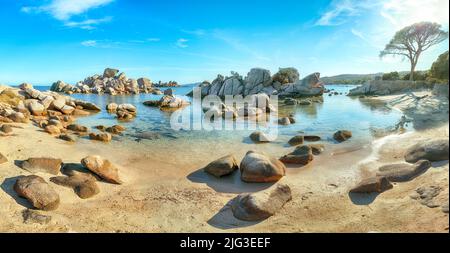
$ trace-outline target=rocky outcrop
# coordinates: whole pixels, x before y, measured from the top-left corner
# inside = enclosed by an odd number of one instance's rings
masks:
[[[107,133],[90,133],[89,136],[90,139],[103,142],[109,142],[113,139],[112,138],[111,134]]]
[[[143,104],[147,106],[154,107],[158,107],[163,110],[166,109],[176,109],[184,107],[189,105],[189,102],[186,101],[178,97],[171,95],[165,95],[159,100],[155,100],[145,101]]]
[[[378,169],[377,176],[385,177],[392,182],[404,182],[409,181],[413,179],[422,174],[431,167],[431,163],[427,160],[420,160],[413,165],[409,164],[395,164],[387,165],[383,166]]]
[[[285,174],[285,166],[278,159],[268,156],[264,154],[253,151],[249,151],[240,163],[241,179],[246,182],[275,182],[282,178]]]
[[[100,157],[101,156],[97,156],[93,155],[95,156],[90,156],[86,157],[81,160],[81,164],[88,169],[100,177],[107,182],[115,184],[122,184],[122,182],[120,178],[119,177],[118,170],[109,160],[105,160]]]
[[[234,156],[232,155],[228,155],[212,162],[203,168],[204,171],[216,177],[220,177],[228,175],[234,172],[235,171],[239,168],[236,160]]]
[[[302,80],[299,80],[299,72],[294,68],[287,68],[281,69],[272,77],[269,70],[258,68],[254,68],[250,70],[245,78],[235,72],[231,72],[231,76],[227,77],[220,75],[217,76],[212,83],[206,81],[200,84],[201,94],[202,96],[211,95],[216,95],[222,97],[229,95],[242,95],[244,96],[263,93],[269,95],[294,96],[319,96],[323,94],[324,90],[324,86],[320,79],[320,73],[314,73],[306,77]]]
[[[248,221],[258,221],[266,219],[273,215],[283,207],[286,203],[292,199],[291,190],[289,186],[285,184],[275,184],[275,185],[263,191],[255,193],[244,193],[239,195],[232,201],[231,208],[234,216],[238,219]]]
[[[449,160],[449,139],[442,139],[440,140],[432,140],[421,142],[408,148],[405,155],[405,160],[410,163],[414,163],[420,160],[428,160],[432,162],[445,160]]]
[[[83,93],[87,94],[91,93],[98,94],[120,95],[125,94],[154,93],[160,91],[157,87],[178,87],[177,83],[172,81],[168,83],[161,83],[153,84],[151,80],[147,78],[132,79],[126,77],[125,73],[121,73],[116,69],[108,68],[104,70],[103,75],[96,75],[88,77],[74,85],[67,84],[62,81],[55,82],[51,87],[51,91],[62,92],[69,94],[76,93]]]
[[[432,87],[429,83],[422,81],[407,81],[399,80],[395,81],[379,80],[371,80],[361,86],[355,88],[349,91],[348,96],[375,95],[388,95],[398,93],[411,91],[418,90],[426,88],[428,89]]]
[[[42,210],[49,211],[57,209],[60,203],[60,199],[58,193],[42,178],[38,176],[32,175],[30,176],[23,176],[18,179],[15,184],[14,187],[15,192],[20,196],[25,198],[36,208]]]

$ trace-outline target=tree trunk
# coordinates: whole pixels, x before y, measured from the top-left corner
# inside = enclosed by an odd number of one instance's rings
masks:
[[[410,81],[414,81],[414,75],[416,64],[416,62],[412,61],[411,62],[411,67],[409,79]]]

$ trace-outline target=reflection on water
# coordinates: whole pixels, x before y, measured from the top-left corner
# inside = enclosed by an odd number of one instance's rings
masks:
[[[293,115],[296,120],[295,124],[287,126],[280,126],[278,142],[283,142],[291,136],[296,135],[302,132],[306,134],[319,135],[326,141],[330,141],[334,132],[340,129],[347,129],[353,132],[353,140],[362,141],[371,141],[371,129],[385,129],[396,125],[403,115],[397,111],[390,110],[381,104],[374,103],[369,100],[348,97],[344,95],[337,95],[329,96],[325,94],[322,102],[317,102],[307,105],[285,106],[280,98],[279,115]],[[103,109],[109,103],[130,103],[136,106],[138,110],[137,117],[132,121],[119,123],[128,128],[124,136],[136,141],[149,140],[157,140],[161,142],[166,139],[173,141],[196,141],[200,143],[223,142],[231,145],[243,142],[252,131],[248,130],[222,131],[208,131],[204,130],[198,131],[176,131],[171,129],[170,122],[171,113],[162,111],[157,108],[143,106],[143,101],[159,99],[162,95],[143,94],[132,96],[121,96],[74,94],[73,97],[95,103]],[[78,123],[91,127],[98,125],[110,126],[118,123],[114,114],[109,114],[105,110],[92,116],[79,119]],[[192,100],[184,95],[192,90],[193,84],[185,87],[174,88],[174,93],[186,100]],[[327,89],[332,89],[340,93],[345,94],[353,87],[346,85],[328,85]],[[271,126],[275,122],[268,122],[267,125]],[[182,110],[191,110],[187,107]]]

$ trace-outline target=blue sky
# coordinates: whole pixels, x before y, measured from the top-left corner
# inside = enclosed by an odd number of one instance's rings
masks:
[[[316,0],[312,1],[290,0],[267,1],[263,0],[169,0],[163,1],[113,0],[2,0],[0,11],[0,83],[15,84],[23,82],[44,85],[60,80],[73,83],[89,75],[102,72],[105,67],[116,67],[131,77],[147,76],[154,81],[176,80],[181,84],[214,79],[218,72],[227,75],[232,70],[244,75],[253,67],[263,67],[275,72],[281,67],[297,67],[302,77],[313,72],[321,72],[323,76],[350,73],[370,73],[409,69],[408,62],[399,58],[379,58],[378,53],[398,29],[418,21],[432,21],[441,23],[448,30],[448,0]],[[418,65],[418,69],[428,69],[438,55],[448,49],[448,40],[424,53]]]

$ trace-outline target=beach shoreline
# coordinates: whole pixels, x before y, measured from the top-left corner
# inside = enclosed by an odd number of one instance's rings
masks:
[[[240,192],[253,192],[267,188],[272,184],[248,184],[240,182],[238,172],[225,179],[216,179],[204,173],[201,168],[212,159],[196,153],[179,166],[184,156],[180,156],[178,161],[167,157],[167,152],[147,154],[144,150],[122,150],[119,145],[106,144],[82,139],[75,144],[69,144],[40,131],[38,127],[28,124],[20,124],[12,136],[2,137],[0,151],[11,161],[25,160],[30,157],[52,157],[62,159],[64,163],[77,163],[85,156],[95,154],[110,160],[120,168],[120,175],[125,183],[119,186],[99,182],[101,193],[87,200],[81,200],[74,194],[72,189],[56,185],[51,185],[61,194],[61,206],[50,213],[53,221],[44,225],[23,223],[22,211],[30,206],[18,198],[11,188],[15,177],[28,174],[11,162],[1,165],[0,215],[6,219],[0,220],[0,231],[5,232],[374,232],[448,232],[448,214],[441,213],[440,208],[429,208],[421,205],[408,197],[417,187],[434,182],[446,190],[438,196],[440,200],[448,195],[448,163],[437,163],[427,172],[414,181],[396,184],[395,188],[372,198],[357,199],[349,195],[348,190],[357,183],[359,179],[372,173],[380,165],[403,161],[403,152],[411,145],[425,138],[448,138],[448,122],[439,127],[400,134],[396,133],[376,140],[370,145],[355,148],[343,146],[333,148],[329,146],[327,151],[305,167],[288,166],[287,175],[280,182],[288,184],[292,190],[293,198],[277,214],[261,222],[246,222],[235,219],[230,209],[230,201]],[[239,162],[247,150],[234,151]],[[48,181],[49,175],[37,173]],[[222,150],[218,157],[230,151]],[[258,148],[256,144],[248,149]]]

